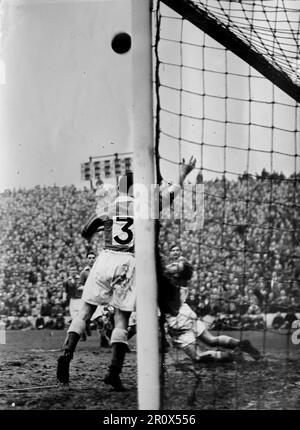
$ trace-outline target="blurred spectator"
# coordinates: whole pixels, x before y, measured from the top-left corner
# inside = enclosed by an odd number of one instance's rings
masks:
[[[95,197],[94,192],[86,189],[79,191],[74,186],[64,187],[44,187],[38,186],[32,189],[7,190],[0,195],[1,250],[0,261],[0,315],[6,316],[6,324],[8,328],[29,328],[29,323],[34,327],[37,320],[39,326],[47,325],[51,317],[53,325],[60,326],[67,312],[65,308],[61,306],[53,312],[53,308],[57,307],[57,301],[62,304],[62,285],[67,268],[73,263],[78,271],[86,254],[86,245],[80,234],[81,227],[95,208]],[[101,240],[94,238],[95,249],[101,244]]]
[[[49,319],[51,315],[52,307],[51,302],[50,302],[46,299],[42,299],[42,304],[40,314],[42,316],[47,323],[47,319]]]
[[[39,330],[45,328],[45,321],[43,317],[42,316],[38,316],[36,319],[35,324],[35,328]]]
[[[184,228],[185,222],[166,219],[161,221],[160,240],[162,254],[169,255],[169,248],[173,242],[179,243],[184,255],[194,266],[194,275],[191,281],[192,293],[190,299],[191,307],[196,310],[199,316],[212,315],[221,327],[237,327],[246,320],[248,324],[261,322],[261,315],[267,312],[291,313],[300,311],[300,247],[299,210],[299,197],[295,192],[295,181],[283,177],[272,184],[273,205],[266,204],[270,191],[270,179],[241,176],[238,180],[215,179],[204,181],[205,195],[205,216],[203,229],[192,231]],[[64,303],[61,286],[66,281],[65,275],[72,265],[77,274],[83,266],[86,254],[86,244],[80,235],[81,227],[97,206],[100,212],[113,195],[110,189],[99,182],[95,191],[86,189],[78,190],[74,186],[60,187],[55,186],[8,190],[0,194],[1,251],[0,260],[0,315],[5,318],[7,327],[28,329],[37,322],[42,326],[61,327],[68,314],[68,308]],[[101,233],[94,238],[88,246],[98,252],[102,243]],[[223,193],[226,188],[226,201]]]
[[[193,311],[197,312],[197,310],[199,303],[199,295],[197,294],[195,289],[192,289],[190,293],[189,294],[187,301],[188,305],[192,308]]]
[[[298,320],[297,316],[296,316],[294,311],[293,308],[289,308],[286,315],[284,319],[284,328],[290,330],[294,321]]]
[[[284,309],[285,309],[290,305],[290,301],[288,296],[287,295],[286,291],[282,289],[281,291],[280,289],[280,294],[278,298],[276,300],[276,304]]]
[[[272,327],[276,330],[280,329],[284,324],[284,319],[281,313],[282,312],[277,312],[273,319],[272,323]]]

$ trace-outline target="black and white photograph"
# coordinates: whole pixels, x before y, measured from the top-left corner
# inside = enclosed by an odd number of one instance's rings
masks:
[[[0,0],[0,412],[29,411],[86,411],[99,414],[98,424],[136,426],[140,424],[200,425],[200,411],[300,410],[300,0]]]

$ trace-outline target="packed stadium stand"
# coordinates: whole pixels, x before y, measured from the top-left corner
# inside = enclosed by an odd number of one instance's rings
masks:
[[[274,317],[274,328],[290,327],[296,312],[300,312],[300,218],[297,211],[281,206],[279,202],[286,202],[295,192],[292,181],[282,175],[275,177],[273,183],[273,198],[276,203],[270,211],[270,204],[248,204],[247,223],[245,223],[245,186],[252,201],[262,202],[267,193],[270,182],[264,175],[269,174],[265,173],[244,182],[242,176],[237,180],[226,180],[227,203],[226,214],[226,227],[220,236],[223,199],[224,179],[220,178],[205,182],[205,215],[204,226],[199,233],[201,240],[195,241],[195,232],[184,230],[182,223],[163,219],[161,231],[161,252],[167,257],[172,242],[180,245],[183,255],[195,266],[188,302],[201,318],[211,318],[213,329],[263,328],[265,314],[271,313]],[[37,186],[32,189],[5,190],[0,196],[1,243],[0,266],[0,318],[5,321],[6,329],[63,329],[69,317],[68,303],[64,299],[63,283],[68,276],[69,267],[75,266],[79,273],[84,266],[88,246],[96,251],[101,247],[102,239],[101,234],[89,244],[80,236],[81,227],[96,208],[96,196],[93,190],[86,188],[80,190],[73,186]],[[246,230],[248,253],[236,252],[244,243]],[[271,224],[275,227],[270,234],[257,227]],[[283,232],[293,230],[293,235]]]

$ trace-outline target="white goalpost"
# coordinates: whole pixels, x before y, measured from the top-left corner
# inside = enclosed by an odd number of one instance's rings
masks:
[[[138,381],[138,402],[140,410],[159,410],[160,400],[159,375],[158,330],[157,294],[156,281],[155,254],[155,226],[154,221],[150,216],[146,219],[135,218],[135,245],[136,267],[137,303],[137,359]],[[139,185],[144,185],[149,189],[151,184],[155,184],[154,177],[153,103],[152,88],[152,51],[151,22],[152,0],[132,0],[132,51],[133,107],[133,122],[132,126],[133,142],[134,182]],[[136,195],[135,207],[137,210],[141,201],[141,196]],[[150,201],[148,201],[148,213],[150,214]]]

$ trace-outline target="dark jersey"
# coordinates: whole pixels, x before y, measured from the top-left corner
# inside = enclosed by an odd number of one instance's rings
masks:
[[[82,290],[79,289],[80,285],[77,278],[70,277],[63,283],[67,298],[68,303],[70,299],[80,299],[82,295]]]
[[[193,268],[191,264],[185,260],[180,261],[182,262],[176,261],[178,262],[173,262],[166,266],[166,272],[167,276],[172,278],[176,282],[178,286],[182,287],[186,287],[193,274]]]
[[[172,263],[166,266],[163,263],[159,257],[157,260],[157,264],[158,294],[158,301],[160,309],[163,314],[167,314],[175,316],[177,315],[181,306],[180,291],[180,287],[186,287],[192,276],[193,270],[191,265],[187,261]]]

